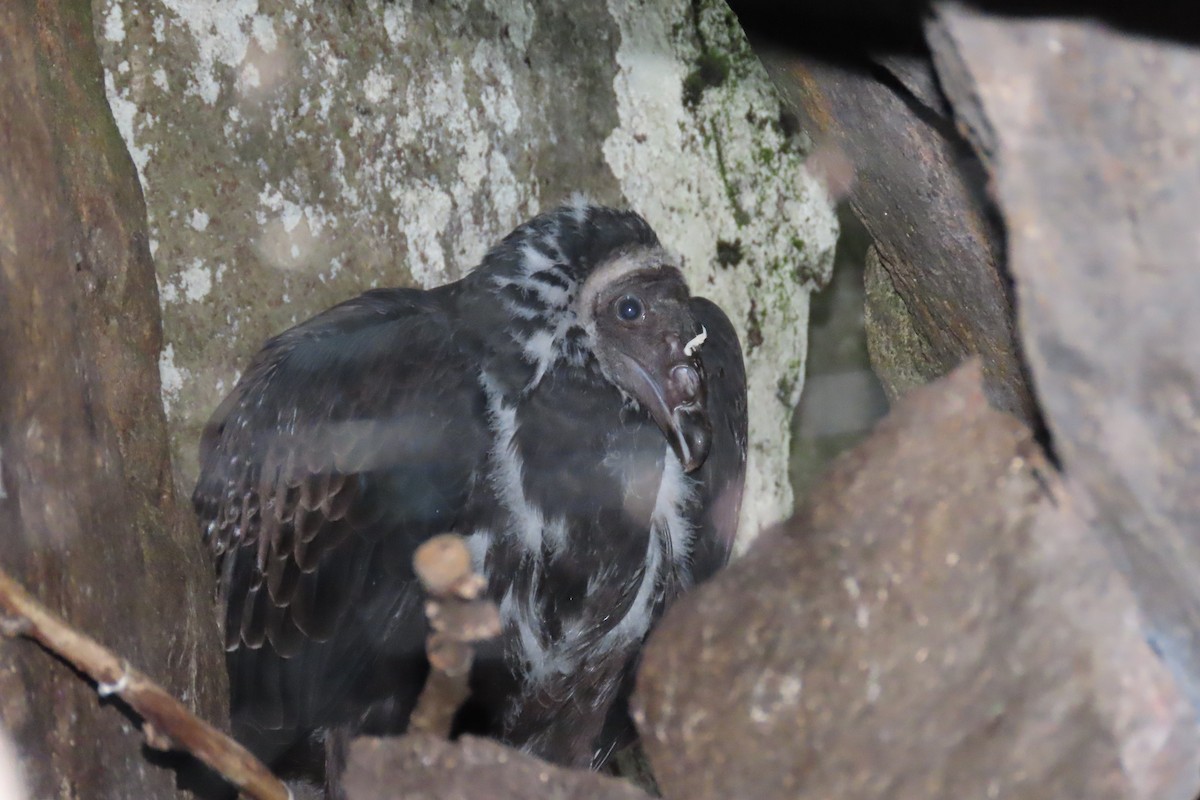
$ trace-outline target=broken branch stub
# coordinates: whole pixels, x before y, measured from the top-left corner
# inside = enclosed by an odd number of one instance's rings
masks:
[[[425,641],[430,672],[410,719],[409,731],[420,731],[445,738],[450,735],[455,715],[469,694],[469,678],[474,656],[473,643],[493,638],[501,632],[498,608],[491,601],[478,599],[487,582],[472,570],[470,553],[463,538],[455,534],[441,534],[419,546],[414,556],[414,571],[430,598],[426,605],[426,612],[432,632]]]

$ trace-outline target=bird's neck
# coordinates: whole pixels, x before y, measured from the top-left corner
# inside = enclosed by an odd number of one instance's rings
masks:
[[[492,522],[489,576],[498,599],[509,598],[509,619],[521,619],[554,651],[570,650],[570,643],[554,643],[572,629],[604,637],[608,647],[632,646],[645,633],[664,595],[689,583],[687,567],[693,531],[690,519],[696,489],[655,425],[642,411],[629,408],[615,387],[587,372],[557,372],[530,393],[505,393],[499,380],[485,371],[481,379],[494,438],[489,460],[489,486],[501,515]],[[556,598],[555,619],[536,607],[540,596]]]

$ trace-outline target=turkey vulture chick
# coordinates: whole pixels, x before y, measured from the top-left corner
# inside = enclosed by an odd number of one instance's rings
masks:
[[[201,473],[193,500],[217,565],[236,735],[276,769],[324,735],[402,732],[427,669],[423,649],[427,626],[411,561],[415,548],[432,535],[450,531],[464,535],[502,617],[503,635],[479,653],[459,728],[492,736],[558,763],[598,767],[622,733],[620,710],[640,644],[668,602],[725,563],[736,530],[746,455],[746,385],[737,335],[717,305],[690,295],[681,273],[646,222],[636,214],[580,204],[543,214],[515,229],[466,278],[431,290],[379,289],[347,301],[267,341],[207,425],[201,445]]]

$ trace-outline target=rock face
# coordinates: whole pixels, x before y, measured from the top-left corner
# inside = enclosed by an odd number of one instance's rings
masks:
[[[865,293],[864,322],[871,362],[889,398],[894,401],[909,391],[932,381],[944,374],[945,363],[935,355],[933,347],[925,335],[923,327],[912,314],[902,295],[897,290],[891,274],[885,266],[877,247],[873,245],[868,249],[865,262],[864,281]]]
[[[408,800],[552,800],[649,800],[650,796],[623,781],[589,772],[563,769],[491,741],[468,736],[449,742],[423,734],[413,734],[393,739],[359,738],[352,744],[345,782],[346,800],[375,800],[386,797],[402,797]]]
[[[764,43],[758,49],[789,107],[799,115],[802,129],[824,149],[836,152],[849,174],[843,178],[849,203],[874,239],[872,262],[868,263],[867,326],[872,363],[891,398],[948,372],[975,354],[982,359],[987,394],[992,404],[1036,425],[1039,414],[1023,371],[1004,261],[1002,233],[985,192],[986,175],[969,145],[956,130],[928,59],[915,56],[875,58],[847,67]]]
[[[167,343],[161,365],[178,479],[189,490],[195,476],[199,430],[250,354],[269,336],[372,285],[436,285],[459,277],[516,224],[580,191],[599,202],[631,206],[647,217],[667,246],[682,254],[692,289],[719,302],[735,321],[747,352],[752,417],[750,474],[743,529],[748,535],[791,510],[786,464],[788,423],[802,386],[809,290],[828,278],[837,226],[828,201],[805,170],[799,139],[781,120],[780,102],[728,9],[717,0],[538,2],[515,0],[421,4],[394,2],[98,0],[97,34],[103,48],[108,94],[141,176],[148,203]]]
[[[745,557],[670,610],[646,649],[636,697],[636,717],[664,796],[671,798],[1041,798],[1054,797],[1192,799],[1200,772],[1199,737],[1189,704],[1141,636],[1135,601],[1021,423],[988,407],[975,365],[909,395],[867,441],[841,459],[798,516],[761,538]]]
[[[148,252],[145,213],[131,163],[106,105],[87,2],[0,3],[0,335],[0,565],[46,605],[129,660],[218,725],[225,711],[224,673],[204,555],[191,524],[175,505],[156,363],[161,341],[153,266]],[[16,744],[29,797],[183,797],[170,770],[149,766],[141,753],[142,736],[131,722],[72,671],[29,642],[0,637],[0,725]]]
[[[993,172],[996,195],[1003,212],[1019,302],[1022,336],[1045,416],[1077,506],[1088,509],[1126,571],[1150,622],[1149,635],[1200,707],[1200,553],[1200,346],[1198,244],[1194,211],[1200,203],[1200,54],[1194,46],[1125,34],[1097,22],[1001,18],[945,6],[932,27],[930,38],[940,75],[960,119]],[[1195,27],[1163,27],[1168,36]]]

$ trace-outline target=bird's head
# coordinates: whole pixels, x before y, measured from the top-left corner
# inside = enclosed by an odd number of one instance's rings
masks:
[[[689,292],[682,275],[660,248],[641,246],[618,252],[588,275],[577,300],[577,313],[590,339],[593,353],[604,375],[628,396],[636,400],[661,429],[687,473],[699,468],[707,457],[712,433],[706,406],[705,375],[700,352],[706,334],[689,310]]]
[[[706,401],[706,378],[703,362],[704,331],[691,311],[689,290],[675,261],[668,255],[645,220],[633,213],[579,203],[539,216],[517,229],[485,258],[483,268],[500,299],[496,308],[503,316],[530,376],[521,382],[527,392],[535,388],[549,371],[563,364],[581,368],[594,361],[607,380],[643,409],[662,431],[686,472],[700,468],[708,455],[712,432]]]

